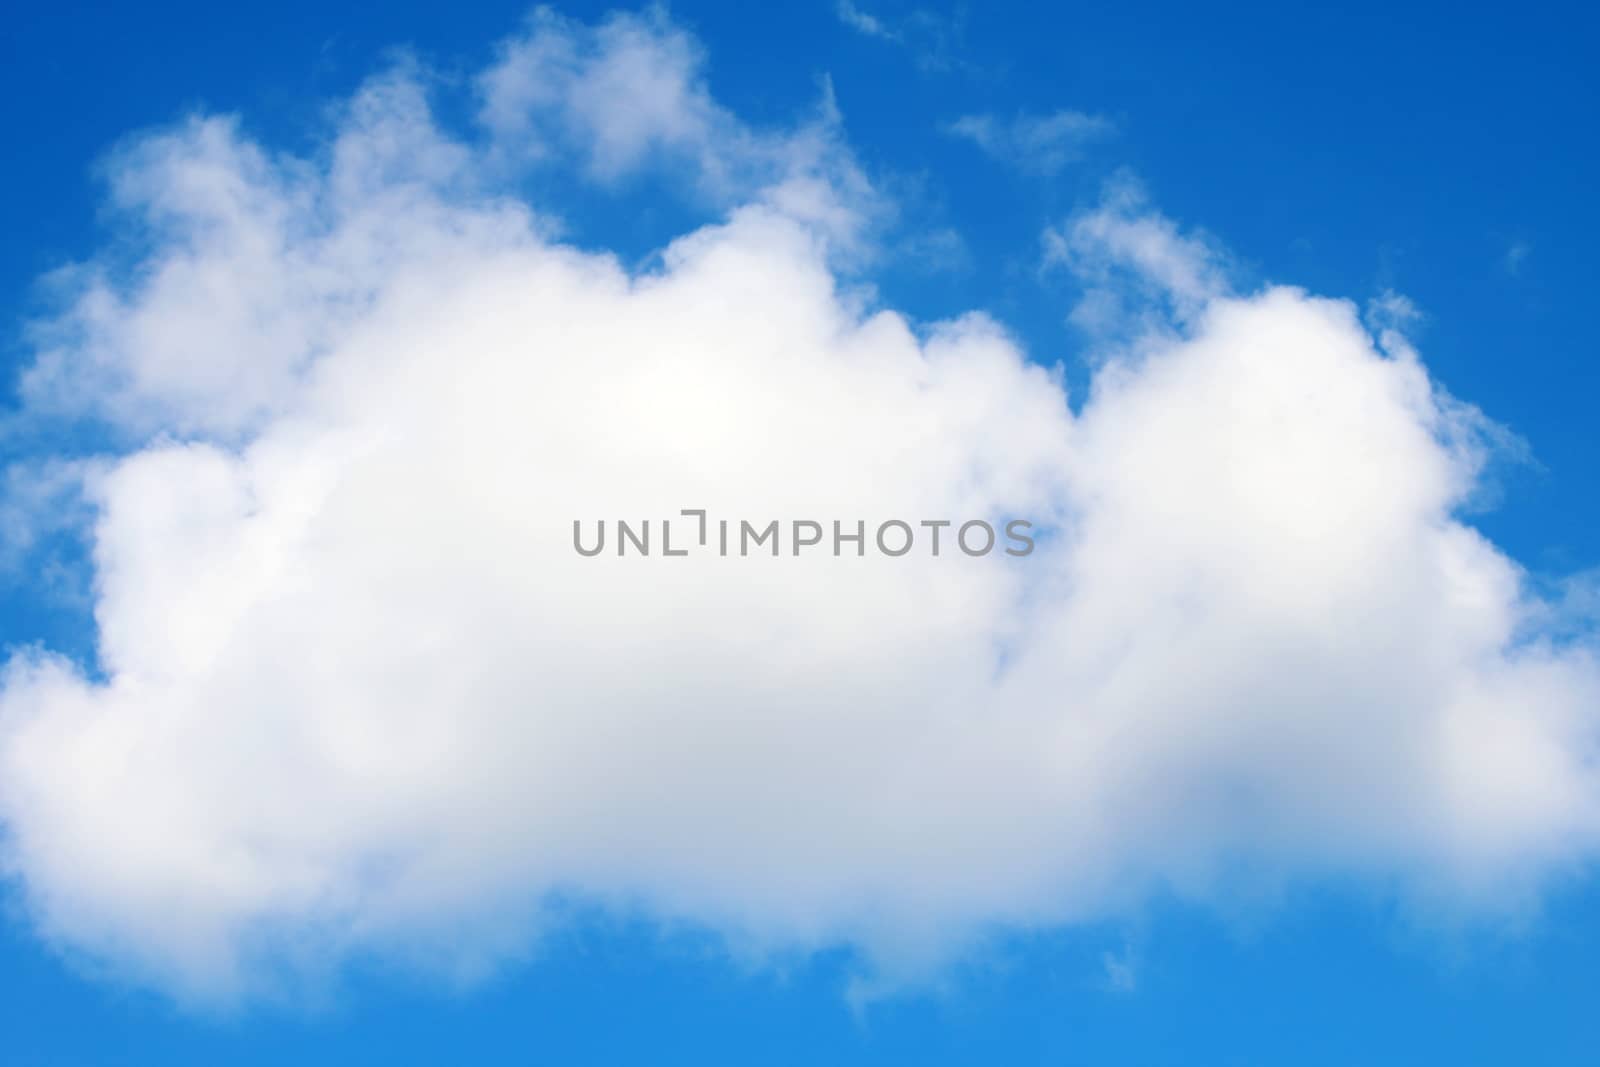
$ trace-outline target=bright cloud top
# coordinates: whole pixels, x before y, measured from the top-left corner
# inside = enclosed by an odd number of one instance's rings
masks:
[[[705,93],[698,47],[659,15],[581,26],[540,14],[482,78],[482,128],[466,139],[440,129],[413,74],[386,73],[352,100],[325,155],[295,159],[248,141],[228,119],[201,119],[135,140],[112,161],[112,197],[128,230],[146,239],[134,263],[94,260],[63,277],[64,310],[37,328],[39,358],[24,383],[29,418],[86,417],[132,445],[86,466],[99,662],[95,671],[34,648],[12,656],[0,695],[0,805],[8,860],[45,935],[190,998],[228,998],[357,952],[413,953],[467,970],[519,951],[571,899],[707,927],[756,953],[848,945],[887,978],[923,976],[987,931],[1114,917],[1157,890],[1212,900],[1243,865],[1269,879],[1368,874],[1489,906],[1592,854],[1600,824],[1600,677],[1588,639],[1554,631],[1516,565],[1454,516],[1484,464],[1484,420],[1438,391],[1401,335],[1368,333],[1352,305],[1282,287],[1235,293],[1215,252],[1122,190],[1046,235],[1047,257],[1083,275],[1100,319],[1132,323],[1074,414],[1061,384],[980,313],[918,330],[837,275],[840,252],[861,243],[876,203],[830,112],[790,133],[751,130]],[[579,558],[570,545],[573,518],[660,518],[688,506],[757,519],[1028,517],[1048,529],[1032,557]],[[646,271],[559,242],[548,210],[501,195],[489,176],[564,164],[599,180],[687,165],[728,214],[673,242]]]

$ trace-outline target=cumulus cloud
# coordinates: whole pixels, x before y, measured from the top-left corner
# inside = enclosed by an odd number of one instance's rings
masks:
[[[1020,115],[1008,120],[989,115],[965,116],[949,124],[946,129],[950,134],[969,140],[995,158],[1028,174],[1049,177],[1058,174],[1081,155],[1087,145],[1112,133],[1115,125],[1104,117],[1071,110],[1061,110],[1048,115]]]
[[[699,89],[696,46],[659,15],[580,26],[539,15],[485,76],[483,137],[442,129],[413,73],[380,75],[348,104],[327,152],[302,159],[251,142],[230,119],[206,118],[133,139],[110,163],[111,194],[136,253],[122,245],[61,277],[61,311],[34,329],[39,354],[23,391],[31,413],[91,420],[122,445],[81,468],[94,573],[97,662],[15,650],[0,688],[0,801],[5,860],[42,935],[186,998],[227,1000],[359,954],[393,954],[472,974],[522,950],[573,901],[698,926],[758,955],[848,945],[885,982],[923,977],[990,932],[1112,918],[1157,892],[1217,901],[1239,880],[1364,876],[1492,909],[1594,853],[1600,811],[1595,742],[1600,683],[1591,631],[1552,627],[1519,567],[1458,517],[1482,472],[1491,427],[1438,390],[1400,332],[1369,333],[1354,305],[1281,286],[1236,291],[1219,253],[1122,190],[1049,233],[1050,254],[1092,286],[1150,298],[1165,318],[1098,366],[1079,401],[982,312],[923,327],[864,303],[835,267],[860,172],[830,165],[727,184],[722,217],[675,240],[644,270],[558,240],[552,205],[522,203],[487,180],[508,159],[563,161],[602,182],[681,152],[716,184],[743,128]],[[579,557],[572,520],[667,518],[686,508],[760,520],[1032,518],[1041,536],[1032,556]],[[676,102],[660,114],[613,115],[635,93]]]
[[[492,134],[494,147],[515,160],[544,159],[577,166],[592,179],[615,185],[646,167],[658,172],[663,163],[677,163],[702,193],[717,203],[741,202],[764,190],[769,197],[782,198],[788,214],[817,213],[836,225],[855,221],[846,209],[866,210],[873,193],[842,141],[831,85],[825,79],[818,114],[797,130],[769,131],[752,128],[714,100],[707,83],[704,51],[693,37],[671,22],[660,7],[641,14],[613,14],[592,27],[542,8],[530,15],[522,32],[501,43],[496,62],[478,76],[481,124]]]

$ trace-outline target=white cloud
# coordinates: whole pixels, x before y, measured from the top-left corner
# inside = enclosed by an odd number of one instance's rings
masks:
[[[555,158],[566,164],[575,156],[590,177],[612,184],[665,161],[684,164],[701,189],[722,202],[750,197],[757,189],[805,180],[825,183],[828,194],[863,196],[864,182],[840,139],[838,115],[828,83],[816,119],[797,131],[764,131],[752,129],[713,99],[707,85],[704,53],[697,42],[656,7],[643,14],[614,14],[592,27],[543,9],[536,10],[521,33],[501,44],[496,62],[479,76],[480,119],[502,150],[521,158]]]
[[[1140,184],[1126,175],[1120,175],[1109,184],[1100,203],[1069,218],[1062,225],[1045,229],[1043,237],[1045,267],[1064,267],[1077,276],[1084,290],[1069,319],[1089,333],[1148,343],[1152,339],[1169,339],[1171,326],[1191,324],[1232,291],[1230,257],[1204,233],[1183,233],[1178,225],[1151,207]]]
[[[766,205],[808,225],[837,260],[853,257],[888,210],[846,147],[831,87],[825,81],[818,113],[792,130],[755,131],[709,99],[698,45],[659,13],[613,15],[592,28],[540,9],[478,79],[487,144],[480,152],[440,132],[432,122],[420,72],[407,63],[372,79],[344,106],[331,150],[318,160],[280,160],[241,136],[232,117],[195,117],[177,128],[136,139],[109,160],[111,202],[133,234],[149,230],[150,246],[134,268],[109,258],[60,272],[53,282],[72,312],[31,327],[38,360],[22,379],[24,397],[33,412],[98,415],[134,430],[238,434],[291,403],[303,376],[385,289],[463,236],[452,227],[475,227],[478,242],[492,246],[529,230],[551,234],[559,224],[489,185],[486,174],[515,178],[518,166],[556,158],[607,184],[648,170],[656,180],[678,168],[712,205]]]
[[[85,473],[83,465],[74,462],[47,459],[36,462],[24,461],[13,463],[0,472],[0,577],[10,577],[36,547],[42,537],[63,528],[69,529],[81,522],[81,501],[78,491]]]
[[[838,0],[835,11],[842,24],[867,36],[893,41],[900,41],[900,35],[891,29],[879,18],[859,8],[849,0]]]
[[[100,260],[67,276],[62,314],[42,326],[29,404],[93,417],[136,443],[88,469],[100,660],[93,671],[36,649],[14,654],[0,692],[0,806],[7,861],[44,936],[191,999],[228,999],[356,954],[392,953],[471,973],[519,951],[572,899],[703,926],[756,954],[849,944],[883,980],[921,977],[996,927],[1026,928],[1120,915],[1155,891],[1215,901],[1246,867],[1265,880],[1354,875],[1492,910],[1595,851],[1600,791],[1593,758],[1600,682],[1591,636],[1549,629],[1517,566],[1456,517],[1484,464],[1482,419],[1441,396],[1409,345],[1370,336],[1354,306],[1283,287],[1235,292],[1214,248],[1121,193],[1050,234],[1051,254],[1107,291],[1153,298],[1168,316],[1132,355],[1105,359],[1076,415],[1054,378],[981,313],[917,330],[892,311],[864,312],[829,267],[843,170],[744,184],[724,220],[682,236],[644,273],[553,239],[544,212],[478,186],[483,169],[526,136],[505,96],[487,148],[452,139],[430,120],[422,91],[403,72],[378,79],[346,111],[331,152],[308,160],[269,152],[216,118],[139,138],[113,162],[113,191],[130,232],[151,235],[131,270]],[[572,519],[661,517],[690,506],[750,519],[1027,516],[1053,531],[1030,558],[579,559],[569,543]],[[564,138],[548,150],[603,178],[690,147],[700,169],[732,120],[708,99],[613,130],[611,104],[580,105],[590,75],[560,75]],[[692,78],[661,58],[698,53],[660,19],[565,33],[613,100]]]
[[[661,153],[680,153],[696,161],[710,180],[721,180],[736,161],[726,158],[748,148],[749,136],[737,119],[712,100],[704,81],[702,49],[693,38],[669,22],[660,8],[641,15],[615,14],[593,28],[544,9],[532,14],[524,33],[502,44],[498,61],[481,75],[483,122],[502,139],[515,141],[531,152],[553,153],[578,148],[592,174],[610,181],[636,169],[646,157]]]
[[[1114,132],[1114,125],[1105,117],[1069,110],[1061,110],[1048,115],[1021,115],[1007,121],[991,115],[969,115],[951,123],[945,128],[951,134],[971,141],[997,159],[1026,173],[1048,177],[1056,175],[1078,158],[1089,143],[1104,138]]]
[[[1131,949],[1126,949],[1121,953],[1104,952],[1101,959],[1104,974],[1103,981],[1104,990],[1111,993],[1126,994],[1135,992],[1138,987],[1138,972],[1135,958]]]
[[[957,55],[964,29],[961,20],[924,9],[915,9],[893,18],[870,12],[849,0],[836,0],[835,13],[841,24],[863,36],[902,47],[909,52],[918,67],[926,71],[944,72],[954,69],[971,69],[971,64]]]
[[[1505,270],[1512,276],[1520,275],[1532,250],[1532,246],[1528,241],[1516,240],[1511,243],[1507,249],[1504,259]]]

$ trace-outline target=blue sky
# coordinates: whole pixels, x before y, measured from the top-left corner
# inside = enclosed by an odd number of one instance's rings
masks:
[[[1138,221],[1167,219],[1237,295],[1277,282],[1355,304],[1402,293],[1419,314],[1404,327],[1434,381],[1521,439],[1495,449],[1461,513],[1558,605],[1563,583],[1600,565],[1594,482],[1600,451],[1589,408],[1597,381],[1588,250],[1600,239],[1593,13],[1576,6],[1403,6],[1291,10],[1279,5],[1112,5],[1041,13],[1028,4],[941,10],[884,5],[783,7],[753,20],[745,4],[674,5],[669,22],[703,49],[705,86],[741,130],[788,131],[815,113],[828,79],[846,157],[817,164],[837,190],[857,168],[874,186],[866,256],[828,262],[857,297],[925,324],[982,309],[1039,365],[1058,364],[1078,414],[1108,339],[1070,318],[1111,269],[1082,250],[1052,264],[1045,235],[1089,218],[1129,221],[1104,190],[1139,183]],[[1434,894],[1421,835],[1403,860],[1345,862],[1276,843],[1243,860],[1272,869],[1263,880],[1225,870],[1191,893],[1176,874],[1063,920],[1025,894],[967,912],[985,935],[861,1006],[850,998],[876,942],[826,913],[793,937],[767,898],[738,898],[736,921],[662,874],[620,880],[627,907],[532,923],[504,944],[496,931],[471,979],[359,936],[267,994],[208,1004],[161,924],[117,909],[73,912],[73,876],[38,850],[16,857],[0,951],[0,1027],[9,1063],[534,1062],[1577,1063],[1600,1038],[1589,1002],[1600,924],[1592,845],[1506,860],[1487,896]],[[168,238],[108,207],[107,181],[130,166],[115,147],[191,114],[238,114],[240,135],[273,151],[320,159],[331,109],[407,48],[427,71],[439,128],[471,128],[473,80],[527,15],[521,4],[324,6],[287,3],[260,17],[198,4],[106,11],[57,6],[14,13],[0,53],[7,98],[0,292],[10,381],[39,356],[22,324],[62,314],[40,277],[69,262],[127,263]],[[561,220],[560,239],[648,272],[667,243],[760,195],[713,183],[675,156],[597,181],[580,167],[511,169],[496,190]],[[9,648],[40,645],[113,669],[118,657],[97,649],[88,541],[53,501],[54,528],[8,556],[0,634]],[[5,461],[153,450],[172,438],[236,447],[262,428],[118,407],[110,385],[63,417],[14,386]],[[149,601],[127,629],[207,620],[204,608],[163,599],[160,566],[129,541],[121,575],[150,569],[126,596]],[[1024,124],[1065,111],[1097,118],[1096,133],[1054,141],[1060,158],[1042,159]],[[965,116],[989,116],[988,147],[950,128]],[[573,25],[595,24],[608,6],[565,5]],[[473,907],[445,917],[475,939]],[[1357,793],[1375,779],[1352,776],[1329,787]],[[1592,614],[1555,626],[1593,630]]]

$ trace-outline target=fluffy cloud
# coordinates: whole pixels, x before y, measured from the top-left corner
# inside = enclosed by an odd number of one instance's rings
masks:
[[[1060,226],[1047,228],[1043,236],[1045,266],[1064,267],[1076,275],[1084,291],[1071,319],[1092,334],[1117,333],[1139,337],[1164,334],[1167,326],[1191,324],[1230,291],[1228,257],[1206,234],[1184,234],[1175,223],[1151,208],[1140,185],[1130,176],[1122,173],[1109,185],[1095,210],[1081,212]]]
[[[712,202],[740,204],[758,196],[779,203],[788,215],[828,227],[835,242],[882,206],[841,140],[831,85],[824,79],[822,103],[815,118],[797,130],[765,131],[751,128],[713,99],[706,82],[700,44],[655,8],[642,15],[612,15],[594,27],[576,22],[542,8],[529,17],[522,32],[501,44],[497,61],[479,76],[481,123],[494,139],[491,159],[525,162],[531,158],[566,164],[605,184],[616,184],[642,170],[673,164]]]
[[[31,416],[89,419],[127,446],[76,469],[90,504],[98,662],[78,664],[36,648],[13,654],[0,691],[0,804],[6,860],[43,935],[189,998],[228,999],[359,953],[399,953],[470,971],[520,951],[572,899],[703,926],[756,953],[848,945],[887,979],[923,976],[987,932],[1117,916],[1157,890],[1212,901],[1246,869],[1265,879],[1366,875],[1491,907],[1594,852],[1600,807],[1594,760],[1600,681],[1590,631],[1557,626],[1516,565],[1456,516],[1480,477],[1489,425],[1436,388],[1399,332],[1368,333],[1353,305],[1282,287],[1234,292],[1216,254],[1122,190],[1049,234],[1049,253],[1101,290],[1156,297],[1167,313],[1101,360],[1080,403],[982,313],[921,328],[866,302],[835,268],[871,196],[832,126],[754,135],[704,93],[695,44],[658,16],[583,27],[540,15],[482,79],[484,137],[455,137],[435,124],[419,82],[402,70],[375,79],[347,107],[327,153],[303,159],[268,151],[216,117],[136,139],[113,160],[112,198],[140,245],[134,263],[100,259],[62,276],[62,312],[35,328],[39,356],[24,385]],[[1041,534],[1033,556],[578,557],[571,522],[672,517],[684,508],[761,520],[1032,518]],[[730,206],[720,221],[681,236],[645,271],[561,242],[547,209],[502,195],[486,174],[565,161],[603,182],[688,162]]]

